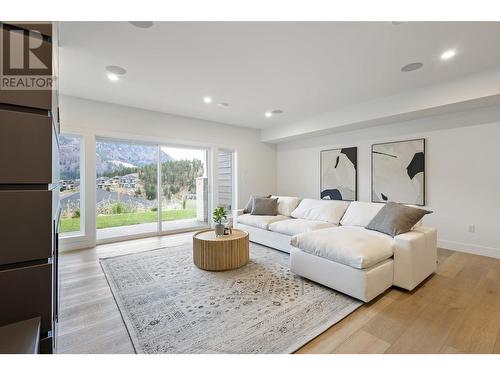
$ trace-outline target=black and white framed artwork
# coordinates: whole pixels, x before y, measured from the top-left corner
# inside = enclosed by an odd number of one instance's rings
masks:
[[[329,199],[336,200],[353,201],[357,199],[357,147],[351,147],[339,149],[325,150],[320,152],[320,195],[321,199]]]
[[[372,145],[372,202],[385,202],[390,201],[407,204],[420,205],[425,205],[425,139],[414,139],[416,140],[399,141]]]

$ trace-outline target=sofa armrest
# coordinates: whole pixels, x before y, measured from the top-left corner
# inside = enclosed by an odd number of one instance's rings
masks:
[[[430,275],[436,271],[437,253],[437,229],[420,226],[409,232],[394,237],[394,285],[408,290],[412,290]]]
[[[243,209],[233,209],[232,212],[233,223],[233,227],[237,228],[238,226],[238,217],[244,214]]]
[[[239,216],[244,214],[244,209],[233,209],[232,212],[232,216],[233,218],[237,218]]]

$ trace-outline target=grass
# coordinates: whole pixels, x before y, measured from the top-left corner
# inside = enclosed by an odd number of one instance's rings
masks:
[[[60,233],[75,232],[79,231],[80,229],[80,218],[62,218],[61,216],[60,223]]]
[[[108,215],[102,215],[96,216],[96,226],[98,229],[130,225],[157,222],[157,212],[148,211],[146,212],[139,212]],[[162,221],[169,221],[196,218],[196,208],[187,208],[183,210],[171,210],[162,212]],[[80,230],[80,218],[61,218],[60,232],[62,233],[78,231]]]

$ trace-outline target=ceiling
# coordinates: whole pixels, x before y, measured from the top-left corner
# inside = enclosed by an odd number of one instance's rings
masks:
[[[327,111],[444,82],[500,66],[500,22],[409,22],[396,25],[391,22],[155,22],[151,28],[138,28],[127,22],[60,22],[60,90],[64,94],[241,126],[265,129],[299,122]],[[119,65],[128,71],[121,81],[112,82],[106,78],[106,65]],[[400,67],[411,62],[423,62],[423,69],[403,74]],[[440,54],[447,49],[455,49],[458,54],[451,60],[441,61]],[[264,112],[280,108],[283,113],[266,119]],[[203,102],[203,96],[213,97],[213,103],[208,105]],[[218,108],[218,102],[230,103],[229,108]]]

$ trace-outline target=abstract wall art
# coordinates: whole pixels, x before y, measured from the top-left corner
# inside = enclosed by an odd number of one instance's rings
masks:
[[[416,140],[401,141],[386,143],[372,145],[372,202],[383,202],[392,201],[406,204],[425,205],[425,139],[414,139]]]
[[[324,150],[320,152],[320,195],[321,199],[329,199],[336,200],[353,201],[357,199],[357,147],[344,148],[329,150]]]

